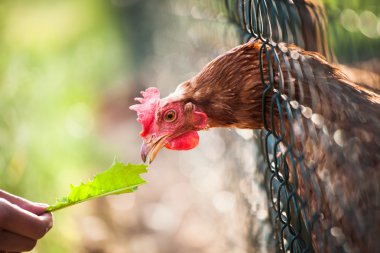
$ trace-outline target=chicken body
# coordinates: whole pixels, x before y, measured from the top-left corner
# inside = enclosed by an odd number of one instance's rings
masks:
[[[307,202],[306,213],[303,219],[311,224],[316,214],[321,216],[310,229],[313,247],[316,252],[326,252],[327,247],[334,252],[346,251],[355,252],[375,252],[380,246],[377,236],[380,232],[380,153],[380,96],[378,91],[363,88],[348,80],[342,72],[329,64],[321,55],[301,50],[295,46],[282,44],[277,58],[270,47],[265,49],[260,42],[251,41],[227,52],[209,63],[193,78],[179,85],[174,93],[162,99],[156,96],[153,103],[148,97],[149,89],[143,94],[145,99],[138,100],[143,104],[132,107],[138,114],[144,130],[141,134],[144,140],[142,155],[144,161],[150,155],[149,162],[154,159],[159,149],[166,145],[172,149],[187,149],[194,148],[198,142],[194,142],[194,132],[213,127],[260,129],[266,128],[282,136],[283,154],[289,147],[294,154],[302,154],[296,164],[286,157],[290,169],[289,182],[298,184],[298,195]],[[275,97],[280,97],[281,104],[273,107],[273,123],[271,119],[271,104]],[[168,111],[174,112],[174,120],[166,118]],[[142,120],[143,115],[150,115],[148,121]],[[333,230],[336,236],[329,236]],[[279,113],[288,110],[285,115]],[[182,143],[176,146],[172,142]]]

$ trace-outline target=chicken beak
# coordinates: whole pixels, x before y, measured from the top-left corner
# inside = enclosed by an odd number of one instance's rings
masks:
[[[161,150],[166,144],[166,140],[168,136],[169,135],[165,135],[158,138],[149,140],[150,141],[144,141],[141,147],[141,157],[144,163],[146,163],[151,164],[157,155],[160,149]]]

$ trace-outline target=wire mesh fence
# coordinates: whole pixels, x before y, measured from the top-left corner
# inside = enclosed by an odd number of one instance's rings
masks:
[[[288,0],[273,1],[269,0],[225,0],[229,19],[240,26],[242,42],[253,40],[260,42],[260,61],[259,65],[262,83],[265,88],[262,94],[262,120],[264,124],[259,140],[264,161],[259,168],[265,176],[265,185],[270,207],[270,217],[278,252],[360,252],[373,246],[367,247],[359,238],[377,230],[377,224],[371,228],[363,228],[363,224],[369,225],[374,219],[373,212],[368,220],[362,212],[354,209],[360,207],[360,203],[351,200],[344,191],[343,186],[340,192],[334,192],[337,188],[325,186],[339,180],[327,168],[320,169],[326,160],[322,152],[331,152],[334,161],[341,160],[348,150],[338,150],[330,143],[334,142],[341,146],[344,138],[339,125],[326,120],[331,113],[332,108],[319,85],[324,85],[329,82],[327,73],[319,72],[302,54],[300,48],[311,51],[316,51],[325,56],[328,61],[333,62],[335,57],[329,45],[326,29],[326,17],[323,5],[316,1]],[[350,161],[352,165],[362,166],[356,157]],[[338,203],[327,208],[327,203],[333,199]],[[367,192],[367,188],[359,187],[359,192]],[[360,153],[351,148],[352,155]],[[327,104],[328,110],[322,108],[323,103]],[[291,42],[299,47],[289,46]],[[352,226],[345,224],[350,222],[352,217]],[[375,242],[368,240],[369,245]]]
[[[309,51],[317,51],[329,59],[334,58],[327,40],[326,25],[326,17],[323,5],[316,1],[309,1],[301,0],[291,1],[239,0],[233,1],[227,0],[226,5],[230,19],[238,23],[243,31],[245,39],[252,37],[268,42],[273,45],[280,42],[293,43],[302,48]]]

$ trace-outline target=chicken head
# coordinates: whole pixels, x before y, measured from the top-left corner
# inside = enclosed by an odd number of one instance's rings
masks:
[[[149,88],[141,92],[143,98],[135,98],[140,104],[130,106],[130,109],[136,111],[138,116],[137,120],[141,123],[142,127],[140,135],[143,139],[143,143],[141,149],[141,157],[144,162],[151,163],[155,158],[159,150],[165,147],[174,150],[188,150],[197,146],[199,142],[199,136],[197,131],[207,128],[207,115],[191,102],[177,101],[172,95],[160,100],[160,91],[156,88]]]

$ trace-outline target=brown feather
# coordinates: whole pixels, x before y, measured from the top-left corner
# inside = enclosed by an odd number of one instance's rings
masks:
[[[278,94],[282,97],[281,109],[284,110],[286,106],[291,107],[295,117],[284,116],[285,128],[283,144],[295,143],[292,148],[295,154],[303,154],[303,158],[294,165],[288,160],[289,165],[299,175],[290,174],[291,180],[298,181],[300,197],[308,202],[305,220],[310,222],[313,215],[320,213],[322,218],[315,223],[312,232],[313,246],[316,252],[322,252],[326,245],[337,251],[343,246],[355,252],[375,252],[380,246],[377,236],[380,232],[380,153],[380,96],[378,90],[365,88],[352,82],[337,68],[329,64],[320,54],[302,50],[296,46],[282,44],[278,53],[281,62],[279,67],[275,65],[273,85],[265,97],[265,109],[268,127],[272,128],[270,122],[270,105],[273,97]],[[266,86],[261,82],[259,63],[259,53],[263,45],[256,41],[251,41],[220,56],[205,66],[199,74],[180,86],[181,94],[178,99],[192,102],[208,115],[210,127],[226,127],[260,129],[264,127],[262,112],[262,95]],[[281,129],[279,110],[275,106],[273,131],[280,133]],[[262,56],[264,79],[269,84],[269,64],[264,52]],[[332,228],[338,228],[342,233],[343,239],[339,240],[331,236],[326,236]],[[274,63],[274,56],[270,53],[269,57]],[[282,88],[279,80],[283,80]]]

